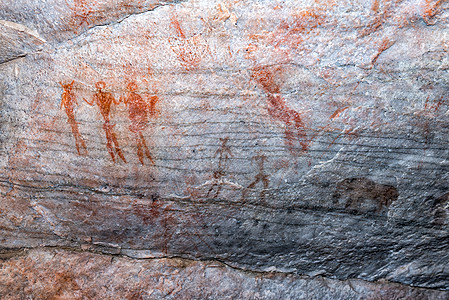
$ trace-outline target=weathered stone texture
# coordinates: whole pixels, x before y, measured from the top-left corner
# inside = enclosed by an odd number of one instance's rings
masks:
[[[359,280],[341,281],[323,278],[319,276],[312,278],[271,272],[266,274],[243,272],[214,261],[194,261],[183,259],[163,259],[141,260],[87,253],[81,253],[58,250],[34,250],[21,257],[17,257],[0,263],[0,278],[2,282],[0,293],[3,299],[148,299],[296,299],[369,299],[373,300],[416,299],[447,299],[447,292],[421,289],[386,282],[370,283]]]
[[[337,279],[385,280],[430,289],[449,290],[449,97],[448,93],[449,73],[449,2],[428,0],[320,1],[228,1],[60,0],[28,1],[0,1],[0,193],[0,248],[10,250],[43,246],[66,247],[138,258],[178,257],[221,261],[235,268],[260,272],[273,271]]]

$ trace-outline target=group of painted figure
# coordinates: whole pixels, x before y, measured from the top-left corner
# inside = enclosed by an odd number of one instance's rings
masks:
[[[113,161],[116,162],[116,155],[126,163],[126,160],[119,146],[116,135],[114,131],[114,124],[111,124],[110,117],[110,111],[112,103],[117,105],[123,102],[128,107],[129,113],[129,118],[131,122],[129,129],[134,134],[137,146],[137,153],[140,161],[143,165],[145,156],[154,164],[154,162],[142,133],[144,129],[148,126],[149,117],[155,116],[156,112],[155,106],[159,98],[155,95],[151,96],[148,102],[143,99],[137,92],[138,87],[135,82],[128,83],[126,94],[117,101],[110,92],[105,91],[106,85],[104,81],[100,81],[95,84],[96,90],[91,101],[84,99],[86,103],[92,106],[97,105],[104,120],[103,128],[106,134],[107,146],[108,151]],[[275,76],[272,70],[266,67],[260,67],[253,70],[252,78],[259,83],[265,94],[266,92],[268,113],[273,119],[284,123],[284,138],[286,149],[296,156],[298,148],[301,153],[307,152],[308,148],[313,140],[314,136],[308,134],[300,112],[290,108],[281,94],[279,85],[274,78]],[[61,107],[64,107],[68,118],[68,122],[71,126],[73,134],[75,138],[76,148],[79,155],[83,151],[87,153],[87,148],[78,128],[74,113],[74,107],[77,103],[73,88],[74,80],[68,84],[60,83],[63,88]]]
[[[116,155],[126,164],[126,160],[120,147],[114,129],[115,124],[111,124],[110,116],[111,104],[117,105],[123,102],[128,108],[130,122],[129,129],[134,135],[137,147],[137,156],[143,166],[145,155],[154,165],[154,162],[142,133],[148,126],[149,117],[155,116],[156,112],[156,104],[159,98],[155,95],[150,97],[149,102],[145,101],[137,92],[138,87],[135,82],[128,83],[126,94],[117,101],[110,92],[105,91],[106,85],[104,81],[100,81],[95,84],[96,90],[91,102],[83,98],[86,103],[91,106],[98,106],[104,121],[103,128],[105,132],[107,143],[107,149],[113,161],[116,162]],[[63,88],[61,107],[65,109],[72,132],[75,138],[76,148],[79,155],[83,152],[87,154],[87,148],[84,140],[78,129],[78,124],[75,119],[74,108],[77,104],[77,100],[73,90],[74,80],[68,84],[60,83]]]

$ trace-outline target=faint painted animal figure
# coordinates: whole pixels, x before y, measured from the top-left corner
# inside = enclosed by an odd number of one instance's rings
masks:
[[[262,191],[260,193],[260,200],[264,202],[266,197],[265,193],[269,186],[269,175],[265,174],[264,167],[265,162],[267,159],[265,155],[261,154],[262,155],[257,155],[253,157],[253,160],[256,160],[258,165],[259,173],[255,176],[255,180],[250,184],[249,184],[247,188],[243,190],[242,195],[242,201],[245,201],[247,192],[255,187],[259,182],[262,183],[263,187]]]
[[[91,106],[95,104],[99,107],[101,115],[103,116],[104,122],[103,128],[106,134],[107,146],[108,151],[113,161],[116,162],[114,150],[113,143],[115,147],[115,151],[120,158],[126,163],[126,160],[121,150],[115,133],[113,129],[116,124],[111,124],[110,119],[110,112],[112,103],[117,105],[118,103],[110,92],[104,91],[106,85],[104,81],[100,81],[95,84],[97,91],[94,95],[92,101],[90,102],[85,99],[83,100]]]
[[[333,196],[334,205],[339,204],[340,200],[345,200],[345,209],[362,211],[366,212],[374,209],[377,212],[381,212],[384,208],[388,208],[393,201],[397,200],[399,195],[397,190],[394,186],[381,184],[375,182],[366,178],[349,178],[343,180],[337,184],[337,186]]]
[[[77,103],[76,97],[73,91],[74,80],[68,84],[64,84],[60,83],[63,89],[61,104],[62,109],[64,107],[68,120],[67,120],[71,127],[73,135],[75,139],[76,148],[79,155],[81,155],[81,147],[84,149],[83,154],[87,154],[87,148],[84,140],[79,131],[78,124],[75,119],[74,107]]]
[[[138,88],[137,84],[134,82],[130,82],[127,87],[128,93],[119,100],[124,102],[128,108],[129,112],[129,118],[131,122],[129,129],[134,135],[135,137],[137,148],[137,154],[140,162],[144,166],[144,154],[154,165],[154,161],[147,146],[145,139],[142,132],[147,128],[148,124],[149,115],[154,116],[156,112],[155,106],[158,101],[158,97],[154,95],[150,98],[150,102],[149,104],[136,92]]]
[[[295,141],[298,142],[302,152],[306,152],[307,151],[311,141],[308,139],[306,129],[300,113],[288,107],[280,92],[280,86],[274,81],[273,74],[267,67],[258,67],[253,70],[252,76],[262,87],[262,88],[267,95],[268,113],[273,118],[283,122],[285,125],[285,143],[289,151],[293,154],[295,153]]]

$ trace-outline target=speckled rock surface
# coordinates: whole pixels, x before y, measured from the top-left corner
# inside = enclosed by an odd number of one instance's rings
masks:
[[[0,1],[0,247],[6,254],[23,248],[50,247],[84,250],[83,254],[63,252],[67,259],[81,259],[90,252],[115,255],[125,262],[140,264],[139,260],[178,257],[185,259],[220,261],[251,282],[255,297],[258,287],[249,274],[242,271],[287,273],[306,277],[317,285],[317,295],[321,295],[318,278],[335,279],[344,294],[347,287],[341,280],[364,280],[368,290],[383,284],[387,288],[415,286],[432,295],[434,290],[449,290],[449,55],[449,3],[445,1],[416,0],[380,1],[232,1],[56,0],[34,1]],[[221,265],[220,277],[232,272]]]

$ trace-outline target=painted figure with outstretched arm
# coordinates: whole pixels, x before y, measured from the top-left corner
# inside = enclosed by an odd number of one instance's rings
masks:
[[[116,153],[126,164],[126,160],[120,147],[115,133],[113,129],[116,124],[111,124],[110,118],[110,114],[111,106],[113,103],[117,105],[118,103],[110,92],[104,91],[106,85],[104,81],[100,81],[95,84],[97,91],[94,95],[92,101],[90,102],[85,99],[83,100],[91,106],[94,106],[95,104],[99,107],[101,115],[103,116],[104,122],[103,128],[105,132],[107,141],[107,148],[110,155],[113,161],[116,162],[115,155]]]

